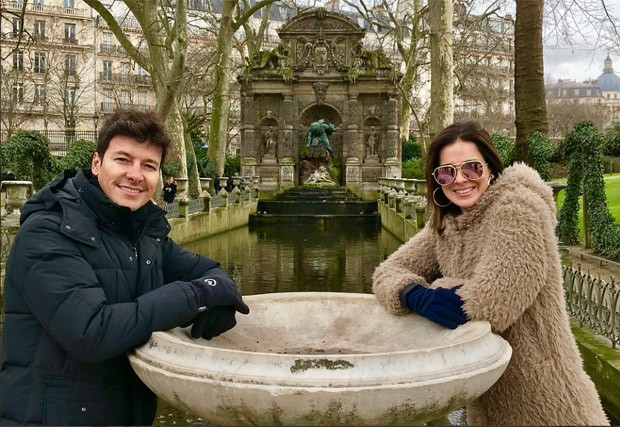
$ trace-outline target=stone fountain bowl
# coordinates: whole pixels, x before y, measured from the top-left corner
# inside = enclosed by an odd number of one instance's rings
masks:
[[[148,342],[131,353],[129,359],[136,373],[156,394],[176,407],[220,425],[397,425],[413,424],[435,419],[476,399],[492,386],[504,372],[512,353],[511,347],[504,339],[492,333],[487,322],[471,321],[451,331],[416,315],[392,316],[378,303],[373,295],[323,292],[299,292],[256,295],[243,297],[251,309],[250,315],[237,317],[238,323],[235,328],[209,341],[191,339],[188,327],[154,333]]]

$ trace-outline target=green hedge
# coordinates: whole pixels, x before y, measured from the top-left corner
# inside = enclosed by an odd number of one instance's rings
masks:
[[[608,208],[603,177],[603,165],[601,149],[605,139],[591,121],[577,123],[563,142],[563,148],[566,156],[569,160],[569,172],[565,197],[556,231],[559,238],[565,244],[579,244],[578,212],[579,208],[579,197],[582,193],[587,201],[587,214],[589,218],[589,228],[592,238],[592,247],[594,251],[615,260],[620,260],[620,225],[615,222]]]

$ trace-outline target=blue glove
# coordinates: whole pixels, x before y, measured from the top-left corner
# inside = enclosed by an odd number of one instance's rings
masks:
[[[230,329],[236,325],[235,313],[249,314],[249,306],[244,303],[233,279],[220,268],[211,269],[206,276],[189,282],[195,293],[196,301],[201,313],[194,319],[191,334],[192,338],[202,337],[206,339],[210,339]]]
[[[440,288],[433,289],[427,288],[421,285],[411,285],[400,291],[401,303],[418,314],[438,324],[451,329],[463,324],[468,320],[462,308],[463,302],[461,298],[455,291],[463,285],[456,286],[450,289]]]

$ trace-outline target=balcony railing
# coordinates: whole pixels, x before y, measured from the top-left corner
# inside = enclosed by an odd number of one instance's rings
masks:
[[[153,104],[145,104],[130,102],[122,102],[118,104],[115,102],[101,102],[101,112],[112,112],[118,109],[128,108],[133,109],[140,111],[149,111],[153,110]]]
[[[29,2],[26,6],[25,12],[38,13],[48,15],[61,15],[79,17],[89,17],[89,12],[87,9],[77,8],[66,8],[59,6],[45,5],[33,4]],[[23,7],[23,2],[11,1],[5,1],[2,6],[11,11],[21,11]]]
[[[147,75],[115,73],[100,72],[100,82],[103,83],[129,84],[148,85],[150,84],[149,76]]]
[[[63,39],[63,43],[65,44],[69,44],[78,45],[78,41],[76,37],[66,37]]]

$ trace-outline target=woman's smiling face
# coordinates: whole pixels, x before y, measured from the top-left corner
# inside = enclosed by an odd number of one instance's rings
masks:
[[[462,209],[470,208],[476,204],[482,195],[489,187],[490,170],[488,166],[483,166],[483,173],[480,179],[476,180],[469,180],[464,177],[458,165],[473,160],[477,160],[484,164],[487,163],[478,148],[474,143],[457,139],[456,141],[444,147],[441,151],[439,157],[439,166],[446,165],[453,165],[457,166],[457,173],[456,177],[452,183],[441,187],[445,195],[454,205],[458,206]]]

